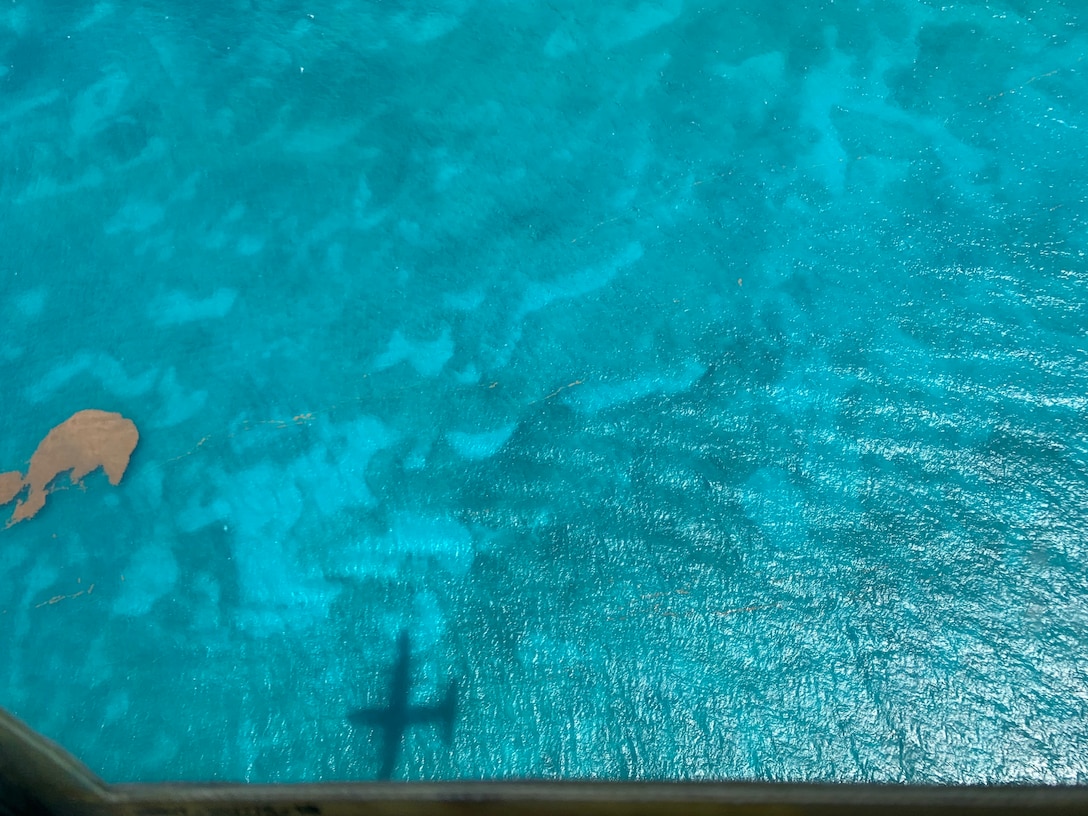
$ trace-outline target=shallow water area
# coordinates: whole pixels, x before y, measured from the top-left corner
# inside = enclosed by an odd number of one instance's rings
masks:
[[[0,704],[68,748],[109,781],[554,778],[820,780],[934,783],[1088,783],[1088,272],[1082,168],[1088,164],[1085,12],[1075,3],[817,3],[784,10],[764,3],[634,2],[511,4],[466,0],[382,3],[120,4],[18,3],[0,11],[0,474],[21,473],[49,430],[84,408],[122,414],[140,433],[119,484],[97,470],[0,536]]]

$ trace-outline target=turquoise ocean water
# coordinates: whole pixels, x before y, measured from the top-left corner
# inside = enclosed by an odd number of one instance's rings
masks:
[[[15,0],[0,10],[0,471],[22,468],[48,430],[84,407],[122,412],[142,435],[121,485],[94,474],[82,490],[56,491],[38,517],[0,531],[0,704],[65,745],[110,781],[546,778],[1088,782],[1088,81],[1088,7],[1078,2],[509,2],[466,0],[99,3]]]

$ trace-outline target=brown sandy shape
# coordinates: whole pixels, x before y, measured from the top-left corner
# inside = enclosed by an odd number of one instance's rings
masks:
[[[5,504],[13,500],[24,488],[22,473],[15,471],[0,473],[0,504]]]
[[[116,486],[121,481],[139,437],[135,424],[120,414],[93,409],[78,412],[51,430],[38,446],[30,460],[28,473],[25,477],[17,471],[0,474],[0,504],[9,503],[28,487],[27,497],[17,503],[14,511],[6,526],[10,526],[36,515],[44,505],[58,475],[69,471],[70,483],[79,485],[85,476],[100,467],[104,470],[111,484]]]

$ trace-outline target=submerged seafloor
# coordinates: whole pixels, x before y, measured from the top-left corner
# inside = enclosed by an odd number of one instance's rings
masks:
[[[118,487],[100,472],[0,535],[0,702],[113,781],[172,779],[307,780],[549,777],[1088,782],[1088,235],[1085,230],[1088,21],[1081,3],[472,2],[19,3],[0,10],[0,471],[21,470],[49,429],[86,407],[119,412],[139,426],[140,442]]]

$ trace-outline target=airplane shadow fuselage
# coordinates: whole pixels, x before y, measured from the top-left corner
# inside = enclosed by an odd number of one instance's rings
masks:
[[[397,656],[390,683],[389,703],[386,707],[361,709],[351,712],[348,716],[349,721],[359,726],[380,727],[383,733],[381,764],[378,779],[389,779],[393,774],[406,731],[413,726],[433,724],[439,726],[446,744],[451,744],[453,728],[456,718],[456,681],[450,679],[445,695],[439,702],[428,705],[411,705],[409,701],[411,685],[411,659],[410,640],[407,631],[401,630],[397,643]]]

